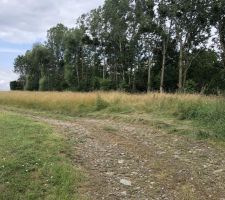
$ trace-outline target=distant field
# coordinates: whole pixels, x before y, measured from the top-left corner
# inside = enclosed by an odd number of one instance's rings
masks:
[[[4,112],[0,114],[0,183],[0,199],[4,200],[29,199],[79,199],[78,196],[77,188],[82,178],[79,172],[73,166],[71,161],[64,155],[59,152],[65,152],[70,151],[70,147],[65,138],[61,135],[54,133],[53,130],[46,125],[38,122],[35,122],[27,118],[13,114],[5,113]]]
[[[71,116],[94,115],[107,115],[111,116],[115,115],[126,116],[132,115],[145,116],[151,115],[156,117],[156,118],[160,116],[173,118],[180,121],[183,120],[191,120],[198,126],[204,127],[204,131],[200,131],[200,136],[208,138],[209,137],[225,139],[225,99],[221,97],[207,96],[183,94],[160,94],[156,93],[146,94],[131,94],[115,92],[104,92],[82,93],[62,92],[64,93],[56,92],[0,92],[0,105],[9,106],[25,109],[32,109],[40,111],[47,111],[50,113],[57,113]]]

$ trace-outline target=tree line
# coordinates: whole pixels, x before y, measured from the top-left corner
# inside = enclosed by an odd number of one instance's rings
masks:
[[[11,89],[20,89],[34,91],[61,91],[65,90],[78,91],[111,90],[119,90],[131,92],[157,91],[164,92],[184,91],[191,92],[212,93],[216,94],[225,91],[225,0],[220,0],[106,0],[104,5],[79,17],[74,28],[68,28],[61,23],[47,31],[47,40],[43,43],[34,44],[32,49],[27,51],[24,55],[19,55],[14,61],[14,71],[19,74],[19,79],[11,83]]]

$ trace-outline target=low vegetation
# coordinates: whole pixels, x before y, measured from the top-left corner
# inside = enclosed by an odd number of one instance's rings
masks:
[[[106,116],[104,115],[113,116],[118,115],[131,117],[132,115],[145,116],[148,118],[150,116],[156,119],[161,117],[173,119],[180,121],[190,120],[196,126],[202,127],[198,134],[201,138],[216,138],[221,140],[225,139],[225,124],[223,123],[225,120],[225,102],[223,97],[206,96],[185,94],[160,94],[156,93],[142,94],[131,94],[115,92],[104,92],[82,93],[78,93],[66,92],[62,93],[56,92],[2,92],[0,95],[0,105],[9,106],[13,106],[18,108],[33,109],[40,111],[47,111],[56,114],[62,114],[72,116],[78,116],[91,115]]]
[[[82,179],[81,174],[73,166],[70,160],[65,156],[66,152],[70,150],[70,146],[61,135],[54,133],[52,129],[43,124],[31,120],[14,114],[2,113],[0,115],[0,136],[1,140],[0,151],[0,199],[8,200],[17,199],[78,199],[77,188],[78,184]]]

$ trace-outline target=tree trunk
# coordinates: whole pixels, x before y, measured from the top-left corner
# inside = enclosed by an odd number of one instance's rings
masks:
[[[75,58],[75,68],[76,72],[77,82],[78,88],[80,85],[80,80],[79,67],[79,63],[78,58]]]
[[[115,79],[116,85],[116,89],[118,89],[118,74],[117,70],[118,70],[117,64],[114,64],[115,68]]]
[[[82,72],[82,79],[84,79],[84,62],[83,49],[81,49],[81,55],[82,53],[81,58]]]
[[[76,70],[77,78],[78,88],[80,85],[79,71],[78,66],[76,66]]]
[[[204,85],[201,89],[200,94],[203,95],[204,95],[207,88],[207,85]]]
[[[148,77],[147,90],[148,94],[151,90],[151,71],[152,65],[151,67],[152,64],[150,60],[148,62]]]
[[[161,74],[160,89],[160,93],[163,93],[164,91],[164,83],[165,69],[166,54],[166,48],[165,39],[163,42],[163,46],[162,57],[163,55],[162,62]]]
[[[122,80],[125,81],[125,77],[124,66],[122,56],[123,56],[122,53],[122,44],[120,39],[119,41],[119,53],[120,51],[119,58],[119,65],[120,63],[119,67],[121,64],[122,72]]]
[[[132,89],[134,93],[136,90],[136,69],[134,67],[134,71],[133,74],[134,72],[133,77],[133,82]]]
[[[222,22],[222,20],[219,24],[219,33],[220,45],[222,50],[222,54],[221,55],[224,66],[225,69],[225,22]]]
[[[106,61],[104,56],[103,70],[103,81],[105,79],[106,65]]]
[[[116,87],[118,90],[118,77],[117,68],[117,64],[116,66]]]
[[[131,85],[132,83],[131,84],[132,80],[132,69],[133,71],[132,66],[129,70],[128,68],[128,83],[131,89]]]
[[[183,75],[183,83],[182,81],[183,86],[181,87],[185,88],[186,84],[187,76],[188,68],[185,68]]]
[[[179,76],[178,89],[181,91],[183,87],[183,46],[181,38],[180,41],[180,46],[179,61]]]

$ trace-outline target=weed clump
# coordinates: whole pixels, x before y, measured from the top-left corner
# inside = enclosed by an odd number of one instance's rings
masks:
[[[197,139],[201,140],[208,139],[210,137],[210,133],[208,131],[200,130],[199,130],[196,135]]]
[[[109,103],[103,99],[99,94],[96,99],[96,111],[104,110],[105,109],[109,106]]]

